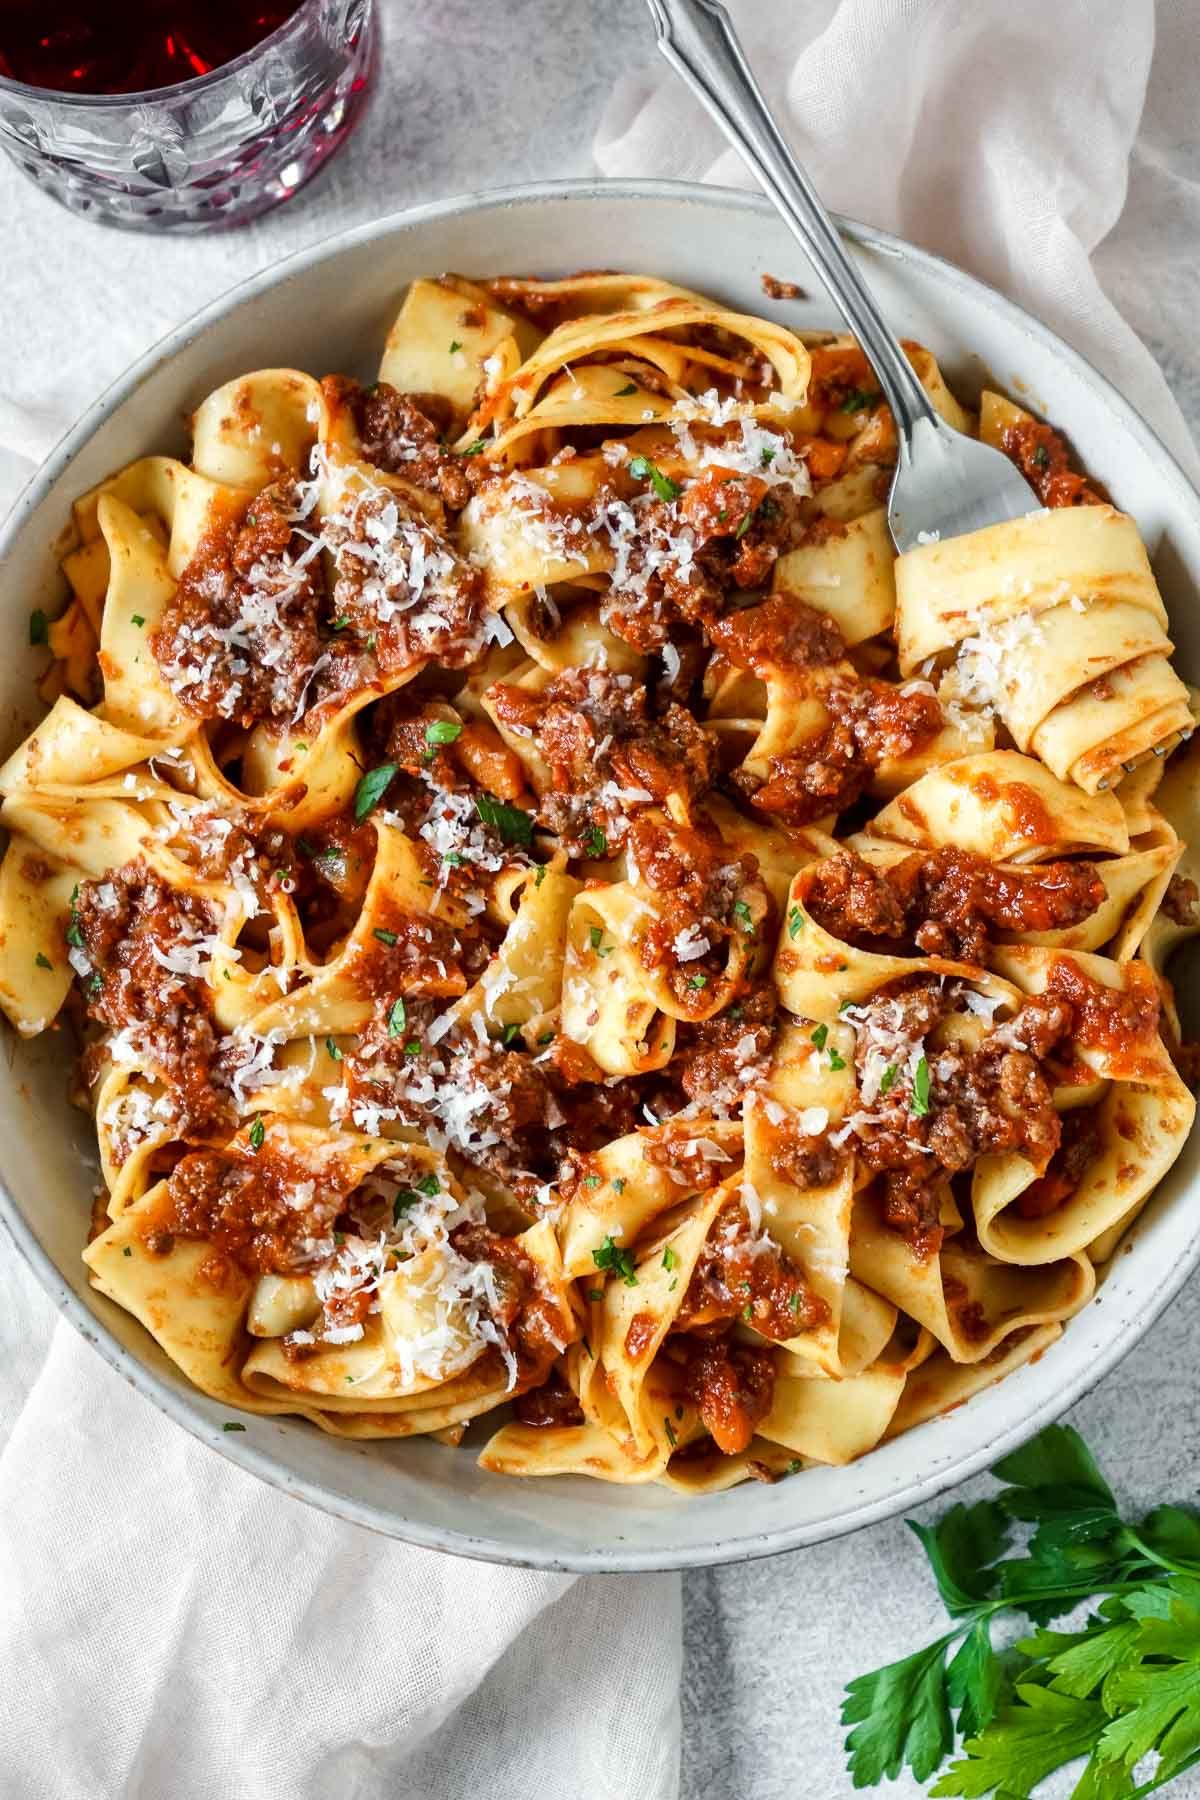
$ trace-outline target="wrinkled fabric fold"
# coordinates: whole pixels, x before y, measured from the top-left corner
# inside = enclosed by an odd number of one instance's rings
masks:
[[[668,1797],[676,1792],[678,1750],[679,1584],[674,1576],[581,1578],[494,1567],[406,1547],[335,1520],[266,1486],[192,1441],[109,1369],[63,1324],[0,1459],[0,1637],[7,1674],[0,1690],[4,1791],[28,1800],[309,1800],[571,1793]]]

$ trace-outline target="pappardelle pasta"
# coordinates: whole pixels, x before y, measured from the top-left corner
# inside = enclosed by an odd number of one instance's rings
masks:
[[[1,769],[0,1006],[24,1037],[66,1020],[80,1040],[76,1095],[95,1117],[104,1181],[84,1259],[99,1290],[135,1315],[198,1388],[245,1413],[293,1413],[354,1439],[433,1434],[454,1446],[472,1419],[503,1407],[479,1460],[504,1475],[578,1474],[699,1493],[855,1458],[1042,1354],[1089,1298],[1119,1239],[1177,1155],[1194,1117],[1165,962],[1200,920],[1190,695],[1171,667],[1167,616],[1136,526],[1071,466],[1059,434],[995,392],[967,413],[924,347],[905,346],[939,413],[1008,452],[1045,504],[1026,518],[895,557],[885,518],[896,432],[868,362],[851,338],[795,332],[647,276],[592,273],[568,279],[416,280],[405,294],[374,384],[272,368],[233,378],[196,409],[190,463],[148,454],[78,499],[62,616],[32,624],[51,652],[42,722]]]

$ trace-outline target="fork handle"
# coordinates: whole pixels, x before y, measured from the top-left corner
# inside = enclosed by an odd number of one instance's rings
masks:
[[[845,321],[861,342],[875,370],[894,417],[903,452],[907,455],[914,426],[924,418],[937,428],[940,422],[912,367],[863,279],[846,253],[831,218],[773,120],[724,7],[715,0],[648,0],[661,53],[687,84],[758,179],[815,266]]]

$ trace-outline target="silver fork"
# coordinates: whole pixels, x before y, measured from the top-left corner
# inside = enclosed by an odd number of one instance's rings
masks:
[[[846,253],[830,217],[774,121],[747,62],[727,14],[717,0],[648,0],[660,51],[693,92],[749,166],[818,271],[838,309],[862,345],[875,370],[897,426],[899,454],[889,498],[888,522],[898,551],[1028,514],[1042,504],[1006,455],[962,434],[941,420],[862,277]]]

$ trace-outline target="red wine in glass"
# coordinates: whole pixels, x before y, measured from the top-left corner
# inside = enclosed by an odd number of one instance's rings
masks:
[[[0,0],[0,75],[43,89],[92,95],[129,93],[160,88],[209,74],[260,43],[296,12],[301,0]]]

